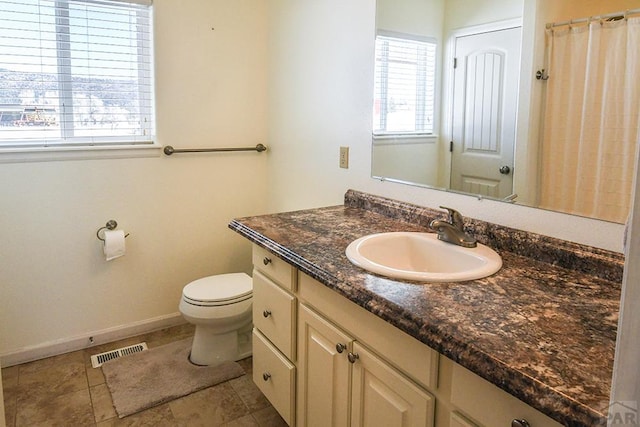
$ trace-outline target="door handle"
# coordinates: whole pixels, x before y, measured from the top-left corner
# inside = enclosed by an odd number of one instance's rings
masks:
[[[499,168],[499,172],[504,175],[508,175],[510,173],[511,169],[509,166],[505,165]]]

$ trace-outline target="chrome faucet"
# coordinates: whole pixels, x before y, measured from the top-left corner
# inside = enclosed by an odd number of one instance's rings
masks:
[[[502,200],[509,203],[515,203],[518,196],[518,194],[517,193],[513,193],[503,198]]]
[[[468,234],[464,230],[464,220],[461,214],[457,211],[451,208],[440,206],[442,209],[446,209],[448,212],[448,216],[447,221],[437,220],[432,220],[429,227],[436,231],[438,235],[438,239],[450,243],[464,247],[471,248],[476,247],[477,243],[476,239]]]

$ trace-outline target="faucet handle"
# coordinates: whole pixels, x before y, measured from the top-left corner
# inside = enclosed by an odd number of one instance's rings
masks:
[[[456,210],[455,209],[443,206],[439,207],[448,211],[448,222],[457,228],[461,230],[463,230],[464,226],[464,220],[462,215]]]

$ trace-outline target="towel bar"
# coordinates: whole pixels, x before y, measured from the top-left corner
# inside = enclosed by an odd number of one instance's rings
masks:
[[[262,152],[267,150],[266,146],[260,143],[253,147],[217,148],[185,149],[175,149],[171,146],[165,146],[163,150],[165,155],[169,156],[175,153],[190,153],[213,152],[220,152],[243,151],[253,151]]]

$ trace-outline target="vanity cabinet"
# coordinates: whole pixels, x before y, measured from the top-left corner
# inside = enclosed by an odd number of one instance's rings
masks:
[[[510,427],[513,419],[526,419],[531,427],[561,427],[558,423],[447,358],[341,295],[254,244],[253,347],[253,380],[290,426],[331,426]]]
[[[305,304],[301,304],[299,312],[298,408],[297,419],[300,426],[351,426],[420,427],[433,426],[434,402],[433,397],[407,379],[399,372],[349,335],[342,331]]]

